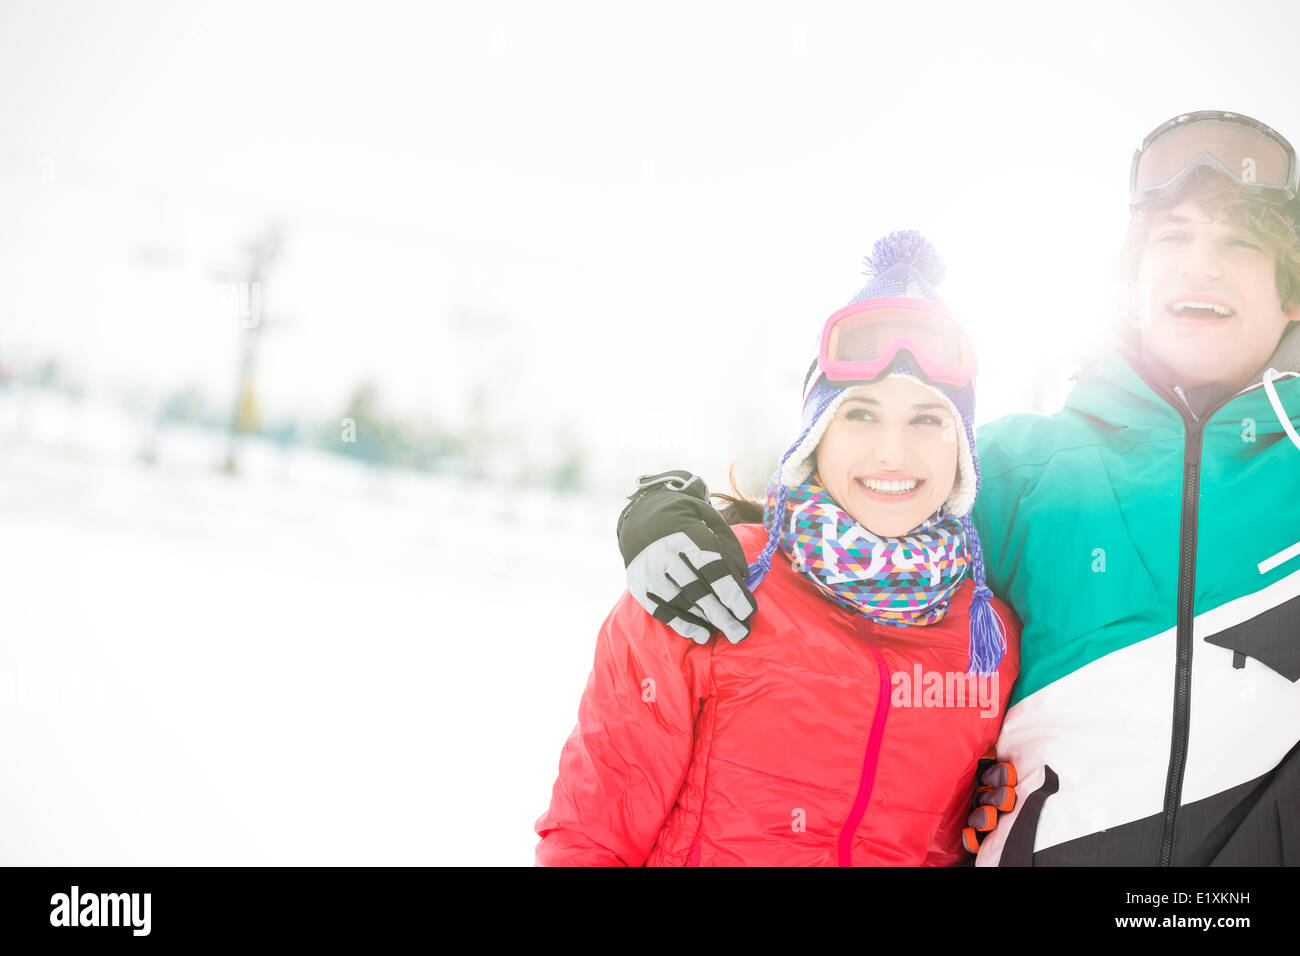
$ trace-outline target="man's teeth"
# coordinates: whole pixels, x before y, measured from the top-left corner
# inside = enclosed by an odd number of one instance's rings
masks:
[[[1176,314],[1184,312],[1190,309],[1198,309],[1211,311],[1221,316],[1227,317],[1233,314],[1233,310],[1225,306],[1192,300],[1181,300],[1172,304],[1171,309]]]
[[[902,494],[912,491],[919,483],[919,479],[912,479],[892,481],[885,481],[867,478],[858,478],[859,483],[876,492],[887,494]]]

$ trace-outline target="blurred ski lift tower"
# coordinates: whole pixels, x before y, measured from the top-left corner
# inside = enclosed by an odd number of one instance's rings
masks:
[[[240,345],[235,395],[228,433],[226,456],[220,469],[229,475],[238,472],[238,447],[240,434],[257,430],[260,418],[254,381],[260,335],[269,324],[267,320],[266,299],[267,279],[283,247],[283,230],[277,222],[271,225],[256,239],[245,246],[245,266],[240,272],[221,274],[218,278],[224,282],[240,329]]]

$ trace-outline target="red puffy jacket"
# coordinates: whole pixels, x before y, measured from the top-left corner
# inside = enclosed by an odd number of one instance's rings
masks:
[[[1007,633],[1007,650],[996,678],[968,679],[970,578],[962,583],[941,623],[920,627],[882,626],[829,600],[778,551],[761,586],[750,634],[736,645],[717,635],[699,646],[649,616],[626,591],[600,629],[593,668],[579,708],[578,724],[563,747],[550,807],[535,823],[537,865],[952,865],[966,859],[960,835],[971,809],[977,761],[995,742],[1018,666],[1020,622],[1005,603],[991,602]],[[763,527],[753,524],[734,527],[749,562],[755,560],[767,540]]]

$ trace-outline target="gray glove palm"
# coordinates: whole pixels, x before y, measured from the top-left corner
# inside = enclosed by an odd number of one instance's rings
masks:
[[[628,589],[648,613],[680,634],[702,644],[708,641],[714,630],[720,630],[734,644],[749,634],[748,620],[758,605],[743,583],[748,566],[738,540],[719,513],[708,504],[708,491],[702,479],[683,470],[639,478],[639,486],[619,519],[617,533],[628,574]]]

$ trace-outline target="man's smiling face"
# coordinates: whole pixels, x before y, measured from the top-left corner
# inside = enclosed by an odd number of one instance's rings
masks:
[[[1138,288],[1137,314],[1142,357],[1166,383],[1188,387],[1216,383],[1241,387],[1270,357],[1289,321],[1300,320],[1300,306],[1284,313],[1278,294],[1275,258],[1247,228],[1227,221],[1216,221],[1191,198],[1152,217],[1137,272]]]

